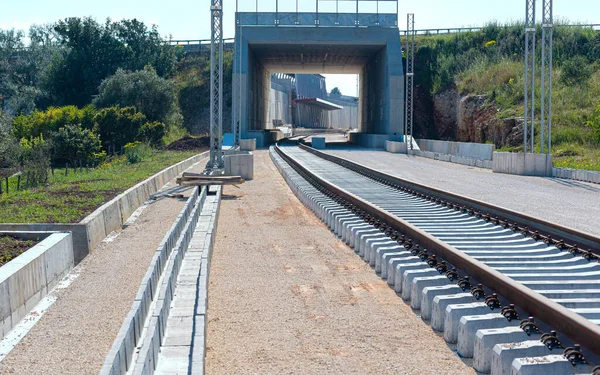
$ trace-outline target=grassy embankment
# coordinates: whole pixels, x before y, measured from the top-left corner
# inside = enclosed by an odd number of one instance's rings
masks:
[[[456,88],[461,95],[488,95],[490,105],[495,105],[498,110],[498,118],[523,117],[524,59],[524,27],[519,24],[504,26],[490,24],[479,32],[437,36],[423,36],[418,38],[417,60],[423,65],[416,66],[417,84],[424,84],[433,95],[450,88]],[[555,167],[561,167],[600,171],[600,32],[585,28],[557,24],[554,34],[553,110],[552,147]],[[536,69],[536,146],[539,150],[539,131],[541,66],[541,44],[538,37],[536,56],[538,65]],[[523,146],[514,146],[501,149],[507,151],[521,151]]]
[[[40,241],[25,240],[21,240],[8,236],[0,236],[0,267],[7,263],[38,243]]]
[[[64,169],[54,171],[54,176],[50,175],[47,185],[23,190],[24,180],[21,181],[22,190],[17,191],[17,177],[9,178],[9,191],[7,195],[3,180],[3,193],[0,197],[0,223],[76,223],[92,212],[98,207],[135,184],[145,179],[167,167],[192,156],[198,152],[191,151],[155,151],[149,156],[136,164],[130,164],[124,156],[115,157],[97,168],[75,172],[70,168],[67,176]]]

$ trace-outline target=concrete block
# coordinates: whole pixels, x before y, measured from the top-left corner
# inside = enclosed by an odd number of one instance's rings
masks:
[[[548,177],[552,176],[552,155],[540,154],[531,154],[500,152],[494,152],[493,157],[492,170],[496,173],[500,173],[522,175]]]
[[[460,323],[462,317],[465,316],[481,314],[486,314],[491,311],[485,303],[481,302],[472,302],[474,303],[453,304],[447,305],[445,312],[444,326],[443,328],[445,341],[449,343],[457,343]]]
[[[324,137],[312,137],[311,140],[311,146],[316,149],[325,149],[326,147],[326,138]]]
[[[498,313],[490,313],[482,315],[463,316],[460,320],[457,339],[457,353],[463,357],[469,358],[473,357],[476,334],[478,330],[483,329],[503,328],[504,327],[519,325],[520,320],[515,320],[509,321],[502,315]]]
[[[434,269],[429,267],[426,263],[422,262],[423,268],[417,268],[409,269],[402,271],[403,268],[402,264],[396,268],[396,275],[402,272],[402,273],[401,290],[398,290],[398,283],[395,284],[395,289],[398,293],[402,292],[401,297],[406,301],[410,300],[412,296],[412,283],[415,278],[420,277],[432,276],[434,275],[439,276],[439,273]],[[420,305],[420,300],[421,296],[419,294],[417,297]]]
[[[587,374],[591,373],[592,369],[590,365],[581,364],[574,367],[563,355],[557,354],[553,354],[540,357],[535,357],[515,358],[512,364],[512,375],[564,375]]]
[[[106,231],[104,215],[104,210],[98,209],[89,215],[80,222],[87,227],[88,243],[88,247],[90,251],[94,249],[108,234]]]
[[[431,320],[435,297],[439,296],[448,295],[453,295],[457,293],[461,293],[462,289],[456,285],[448,283],[443,285],[437,286],[429,286],[424,288],[420,294],[421,296],[421,318],[424,320]]]
[[[494,346],[492,356],[492,363],[491,370],[493,374],[508,375],[512,374],[512,363],[517,358],[544,356],[552,353],[543,343],[538,340],[528,340],[523,342],[498,344]],[[557,352],[562,352],[561,350],[557,350]]]
[[[247,152],[243,152],[235,153],[236,154],[225,155],[223,158],[225,166],[225,173],[228,175],[234,175],[241,176],[245,180],[252,180],[254,171],[254,156],[252,152]]]
[[[386,140],[385,145],[385,149],[387,152],[394,153],[406,153],[407,151],[407,144],[404,142],[398,142],[394,141]]]
[[[475,341],[473,356],[473,366],[476,371],[483,373],[490,373],[492,359],[493,349],[496,344],[518,342],[529,340],[535,340],[539,339],[541,335],[537,334],[533,334],[529,336],[518,326],[507,327],[494,329],[482,329],[477,331]]]
[[[448,279],[445,275],[441,275],[434,269],[436,274],[432,276],[417,277],[412,280],[411,291],[411,308],[418,310],[422,309],[421,308],[421,304],[423,296],[423,290],[428,287],[432,287],[446,285],[452,285]]]
[[[256,150],[256,138],[251,138],[253,139],[240,139],[240,150],[243,151],[252,151]]]

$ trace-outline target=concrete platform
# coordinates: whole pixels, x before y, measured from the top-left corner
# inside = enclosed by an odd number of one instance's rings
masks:
[[[511,175],[494,173],[489,170],[471,167],[402,154],[392,154],[387,152],[347,145],[331,145],[325,152],[347,159],[401,178],[449,191],[503,207],[589,233],[600,235],[600,226],[596,225],[598,211],[589,207],[600,207],[600,187],[596,184],[561,179]],[[557,197],[566,197],[558,200]]]

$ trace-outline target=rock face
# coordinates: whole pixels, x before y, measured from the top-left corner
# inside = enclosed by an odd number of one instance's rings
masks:
[[[456,90],[448,90],[438,94],[433,98],[434,106],[434,124],[440,139],[479,143],[491,142],[498,148],[509,146],[517,146],[522,143],[523,129],[523,118],[513,118],[499,119],[496,105],[490,101],[486,95],[469,95],[461,97]]]
[[[439,139],[457,139],[458,119],[458,111],[460,99],[460,96],[456,90],[446,90],[434,96],[433,106],[434,108],[434,123]]]

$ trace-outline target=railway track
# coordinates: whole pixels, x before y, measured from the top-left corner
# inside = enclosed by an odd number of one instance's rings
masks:
[[[473,358],[473,368],[482,373],[504,374],[560,373],[600,373],[591,363],[600,364],[600,238],[471,199],[402,180],[337,157],[325,154],[302,145],[282,143],[271,149],[272,158],[298,197],[306,204],[388,282],[435,330],[444,332],[444,339],[455,346],[460,357]]]

